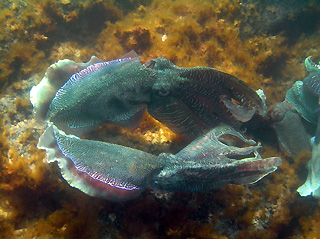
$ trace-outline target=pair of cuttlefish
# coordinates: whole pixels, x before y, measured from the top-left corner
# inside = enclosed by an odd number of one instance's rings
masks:
[[[243,122],[250,120],[257,110],[263,116],[266,112],[265,98],[262,91],[255,91],[247,84],[235,77],[213,68],[205,67],[184,68],[176,66],[166,58],[156,58],[143,65],[136,53],[132,52],[122,58],[104,63],[94,56],[88,63],[76,63],[70,60],[60,60],[48,68],[42,81],[30,90],[30,98],[34,108],[36,120],[47,122],[48,126],[39,139],[38,148],[47,150],[47,162],[57,161],[63,176],[70,185],[92,196],[104,197],[110,200],[126,200],[136,197],[145,189],[151,189],[159,192],[211,190],[229,184],[248,184],[256,182],[266,175],[276,170],[281,163],[281,159],[277,157],[262,159],[258,152],[261,146],[252,140],[248,140],[230,126],[237,127]],[[138,127],[147,111],[150,115],[166,125],[173,131],[194,140],[175,155],[167,153],[156,155],[119,145],[80,138],[102,124],[113,124],[134,129]]]

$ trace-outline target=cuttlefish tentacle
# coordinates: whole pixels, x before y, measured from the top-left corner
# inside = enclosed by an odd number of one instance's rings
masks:
[[[292,104],[285,100],[285,101],[278,103],[274,105],[271,111],[271,117],[273,121],[273,128],[275,129],[278,139],[279,143],[285,151],[289,154],[293,156],[298,156],[302,151],[307,150],[311,151],[311,145],[310,141],[311,135],[309,135],[304,126],[303,120],[297,111]]]

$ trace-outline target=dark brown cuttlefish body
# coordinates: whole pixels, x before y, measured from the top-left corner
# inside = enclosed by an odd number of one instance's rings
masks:
[[[178,67],[165,58],[157,58],[146,64],[146,68],[151,68],[157,72],[157,79],[153,87],[153,93],[151,96],[151,101],[148,105],[148,112],[155,118],[169,127],[173,131],[188,137],[193,138],[197,137],[222,122],[238,127],[241,123],[250,120],[257,110],[263,117],[266,113],[266,106],[263,98],[247,84],[239,79],[233,76],[213,68],[207,67],[200,67],[186,68]]]

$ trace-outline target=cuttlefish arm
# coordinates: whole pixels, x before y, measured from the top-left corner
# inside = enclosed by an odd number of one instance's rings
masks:
[[[151,182],[153,189],[161,192],[180,191],[198,191],[209,190],[222,187],[229,184],[243,185],[255,183],[268,174],[274,172],[281,163],[281,159],[277,157],[262,159],[258,152],[260,145],[253,145],[256,143],[252,140],[248,140],[229,126],[219,126],[209,131],[205,136],[200,137],[175,155],[169,154],[161,154],[159,157],[167,161],[166,167],[157,174],[155,174]]]
[[[156,58],[145,65],[158,73],[156,82],[153,86],[153,93],[151,96],[151,101],[148,105],[148,110],[151,115],[160,121],[169,126],[172,130],[191,138],[198,136],[222,122],[228,123],[234,126],[239,126],[241,122],[245,122],[251,119],[257,110],[263,117],[266,113],[265,98],[261,90],[258,92],[254,91],[249,85],[233,76],[213,68],[205,67],[184,68],[175,66],[168,60],[164,58]],[[193,129],[190,133],[190,125]]]

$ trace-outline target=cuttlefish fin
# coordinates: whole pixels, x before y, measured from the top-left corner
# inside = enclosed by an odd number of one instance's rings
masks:
[[[92,56],[89,62],[83,63],[77,63],[74,61],[67,59],[60,60],[57,62],[49,66],[45,73],[45,75],[38,85],[31,88],[30,95],[30,100],[33,106],[36,120],[45,121],[49,106],[55,95],[58,90],[75,74],[74,78],[80,79],[82,75],[88,74],[92,70],[100,68],[97,66],[101,66],[107,64],[95,56]],[[135,51],[130,51],[119,59],[132,58],[137,58],[138,56]],[[103,63],[84,71],[80,74],[81,71],[87,68],[87,67],[97,63]]]
[[[30,91],[30,100],[33,106],[36,119],[42,121],[46,119],[47,112],[50,104],[56,93],[70,78],[74,74],[91,65],[102,61],[98,57],[92,56],[89,62],[83,63],[77,63],[71,60],[65,59],[57,62],[48,67],[43,78],[38,85],[34,86]]]
[[[43,135],[40,138],[38,148],[47,150],[47,161],[52,162],[57,161],[63,177],[67,180],[70,185],[92,196],[96,196],[118,201],[127,200],[138,196],[147,186],[149,179],[153,173],[163,167],[157,157],[148,153],[134,149],[118,145],[102,142],[83,139],[77,137],[73,135],[67,135],[54,125],[47,128]]]
[[[87,127],[95,125],[100,125],[106,122],[102,112],[107,109],[108,109],[106,99],[109,99],[106,91],[108,84],[111,84],[109,79],[112,79],[112,74],[117,70],[122,68],[126,65],[140,65],[140,58],[121,58],[115,60],[93,64],[71,76],[69,80],[57,91],[51,103],[47,114],[48,120],[56,124],[61,123],[66,125],[71,128]],[[138,106],[132,111],[139,111],[142,107]],[[110,114],[109,119],[118,115],[116,114]],[[105,91],[101,93],[101,87],[105,87]],[[85,104],[91,105],[86,110]],[[122,114],[125,116],[129,117],[129,115]],[[116,95],[119,92],[115,92]],[[102,108],[104,104],[105,108]],[[133,114],[136,112],[130,112]]]
[[[126,62],[138,60],[140,58],[134,58],[128,57],[130,58],[121,58],[114,60],[105,62],[101,62],[94,64],[90,65],[84,69],[72,75],[68,81],[58,90],[55,96],[52,101],[53,103],[55,100],[59,100],[59,98],[69,90],[73,90],[75,86],[75,85],[80,84],[84,81],[88,79],[86,78],[94,73],[101,71],[105,74],[109,73],[106,71],[109,71],[116,67],[120,67],[118,66],[121,65]]]

